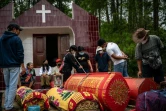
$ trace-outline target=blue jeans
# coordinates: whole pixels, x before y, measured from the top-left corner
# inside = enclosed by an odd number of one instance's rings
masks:
[[[125,61],[116,65],[114,65],[114,72],[121,72],[123,76],[124,77],[128,77],[127,66],[127,61]]]
[[[14,67],[10,68],[3,68],[4,79],[6,87],[5,94],[5,101],[4,106],[6,110],[9,110],[13,108],[13,104],[16,94],[17,87],[19,74],[20,72],[20,67]]]

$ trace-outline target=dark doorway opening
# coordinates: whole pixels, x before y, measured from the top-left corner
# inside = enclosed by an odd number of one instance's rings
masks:
[[[52,35],[46,35],[46,57],[50,66],[53,67],[55,66],[55,59],[59,58],[58,57],[58,35],[56,34]]]

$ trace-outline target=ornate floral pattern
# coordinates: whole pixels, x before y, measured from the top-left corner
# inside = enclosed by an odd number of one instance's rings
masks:
[[[114,99],[116,104],[122,105],[122,104],[126,103],[127,99],[128,101],[128,96],[129,90],[125,83],[123,83],[125,82],[119,79],[116,79],[115,82],[114,80],[110,86],[109,91],[109,96],[110,96]]]

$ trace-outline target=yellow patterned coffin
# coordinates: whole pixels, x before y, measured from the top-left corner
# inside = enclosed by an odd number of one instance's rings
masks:
[[[54,105],[54,106],[60,110],[69,111],[87,111],[85,110],[94,111],[101,111],[103,110],[102,107],[95,96],[93,94],[86,92],[78,92],[66,90],[61,89],[57,87],[50,89],[47,93],[46,95],[48,96],[50,103]]]
[[[49,105],[48,97],[44,94],[33,90],[25,86],[21,86],[21,87],[17,89],[16,96],[16,101],[17,101],[19,105],[23,107],[23,111],[27,111],[27,110],[29,106],[38,105],[40,106],[40,110],[43,111],[45,108],[45,110],[49,109],[50,106]]]

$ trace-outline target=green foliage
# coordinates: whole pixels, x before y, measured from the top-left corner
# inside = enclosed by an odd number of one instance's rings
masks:
[[[122,51],[126,53],[129,57],[128,64],[128,69],[129,75],[133,77],[137,75],[137,64],[134,56],[135,52],[135,48],[136,44],[132,41],[132,35],[133,31],[140,27],[143,27],[150,30],[150,34],[154,34],[159,36],[163,42],[165,47],[166,45],[166,33],[165,29],[162,28],[165,27],[166,22],[166,0],[155,1],[160,3],[155,4],[154,5],[154,0],[100,0],[73,0],[77,5],[78,5],[90,13],[98,17],[99,17],[100,36],[109,42],[113,42],[117,43]],[[15,4],[15,17],[17,17],[40,1],[41,0],[13,0]],[[69,4],[72,0],[47,0],[48,2],[56,7],[66,14],[71,17],[71,11],[70,6]],[[165,57],[166,55],[166,48],[164,48],[161,53],[162,59],[163,60],[164,72],[166,71],[166,65],[165,67],[166,61]],[[4,7],[6,5],[10,2],[13,1],[11,0],[1,0],[0,4],[0,8]],[[159,17],[159,22],[154,21],[158,18],[155,18],[158,13]],[[159,11],[154,12],[154,10],[158,10]],[[156,9],[156,7],[160,8]]]
[[[128,72],[130,76],[135,77],[137,74],[137,66],[135,58],[135,48],[136,44],[132,41],[132,34],[128,32],[127,31],[127,24],[123,23],[123,24],[119,30],[115,30],[113,25],[113,23],[107,24],[109,23],[103,23],[101,26],[101,30],[100,35],[101,33],[101,38],[105,39],[108,42],[113,42],[117,43],[120,48],[124,53],[128,55],[129,58],[128,63]]]
[[[10,0],[3,0],[1,1],[0,2],[0,9],[5,6],[12,1]]]

